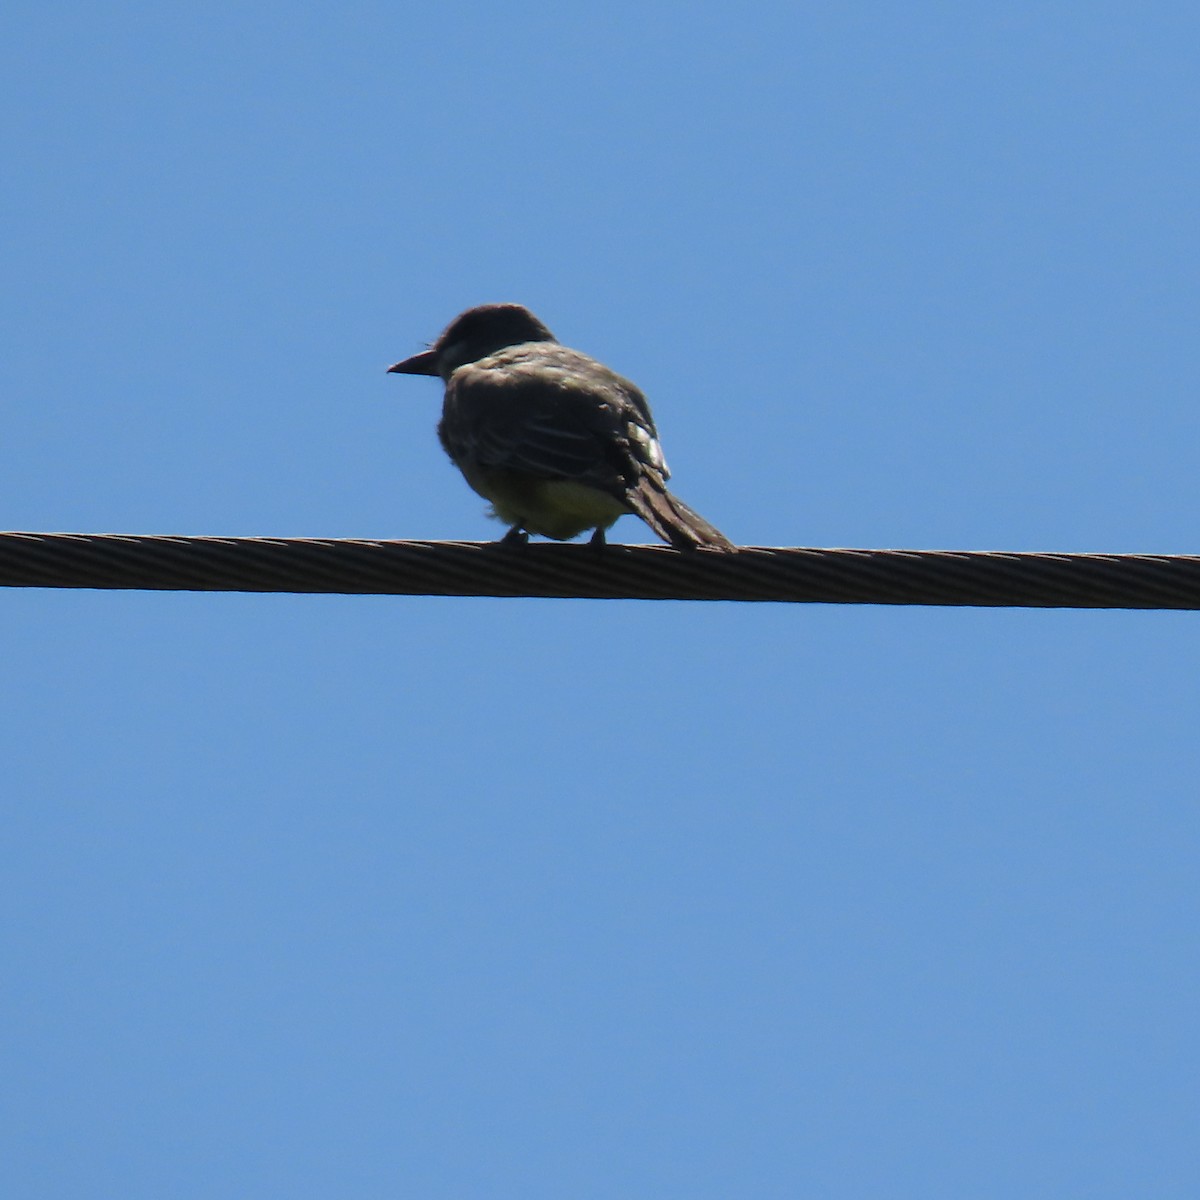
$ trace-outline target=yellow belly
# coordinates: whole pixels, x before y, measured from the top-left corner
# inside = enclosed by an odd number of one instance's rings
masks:
[[[511,526],[521,526],[529,532],[559,540],[569,539],[585,531],[600,528],[606,529],[629,509],[612,496],[587,485],[567,480],[545,480],[511,471],[488,471],[467,480],[475,490],[491,502],[493,516]]]

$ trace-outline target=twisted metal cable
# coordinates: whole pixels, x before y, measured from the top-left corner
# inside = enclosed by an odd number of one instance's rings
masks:
[[[1159,609],[1200,609],[1200,556],[1077,554],[746,547],[735,554],[709,552],[681,553],[663,546],[503,545],[499,543],[292,538],[118,535],[0,532],[0,587],[26,587],[567,598],[714,600],[920,605]]]

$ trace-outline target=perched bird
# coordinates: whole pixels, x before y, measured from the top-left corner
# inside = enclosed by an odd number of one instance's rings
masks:
[[[657,535],[678,549],[735,550],[733,543],[667,490],[668,470],[647,401],[636,386],[591,357],[559,344],[549,329],[528,310],[518,304],[492,304],[471,308],[455,318],[429,349],[388,367],[390,373],[440,376],[445,382],[444,408],[437,434],[446,452],[474,490],[492,503],[492,515],[512,526],[503,541],[525,542],[531,533],[563,541],[593,528],[592,544],[603,545],[605,532],[623,513],[637,514]]]

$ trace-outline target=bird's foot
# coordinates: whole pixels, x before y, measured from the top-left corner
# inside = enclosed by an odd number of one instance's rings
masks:
[[[605,530],[603,527],[597,527],[589,540],[588,545],[595,551],[602,552],[607,544]]]
[[[514,546],[524,546],[528,544],[529,536],[528,532],[518,525],[511,528],[500,540],[500,544]]]

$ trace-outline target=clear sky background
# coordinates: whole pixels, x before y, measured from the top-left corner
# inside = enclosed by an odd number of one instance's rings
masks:
[[[522,1198],[1194,1198],[1200,1189],[1199,614],[12,591],[3,593],[0,1153],[6,1198]],[[649,394],[681,495],[737,541],[759,545],[1200,552],[1200,84],[1195,3],[437,4],[9,3],[0,18],[2,312],[0,525],[23,530],[472,539],[500,534],[436,445],[437,381],[384,375],[472,303],[515,299]],[[614,540],[649,540],[631,517]]]

